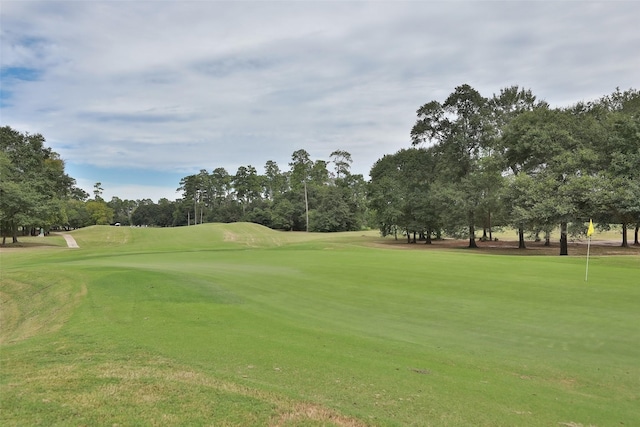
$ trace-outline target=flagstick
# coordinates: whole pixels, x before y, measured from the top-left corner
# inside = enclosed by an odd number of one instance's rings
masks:
[[[589,237],[588,240],[588,247],[587,254],[586,267],[585,278],[585,282],[589,281],[588,280],[588,273],[589,259],[590,247],[591,237]]]

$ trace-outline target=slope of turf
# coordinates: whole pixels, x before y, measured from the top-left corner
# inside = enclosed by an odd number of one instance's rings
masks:
[[[633,425],[640,417],[640,325],[638,276],[640,261],[637,257],[592,258],[588,283],[584,282],[583,258],[488,256],[471,252],[403,251],[367,247],[374,238],[361,233],[325,234],[281,233],[250,224],[218,224],[176,229],[147,229],[123,227],[94,227],[72,233],[82,248],[15,251],[2,253],[2,421],[3,425],[414,425],[418,426],[515,425]]]

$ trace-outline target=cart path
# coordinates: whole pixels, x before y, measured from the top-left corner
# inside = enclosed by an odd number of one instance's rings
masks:
[[[68,234],[62,234],[62,235],[65,239],[68,247],[71,248],[79,248],[79,247],[73,236],[72,236]]]

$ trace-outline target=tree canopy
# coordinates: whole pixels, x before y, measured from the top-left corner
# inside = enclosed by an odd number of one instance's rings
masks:
[[[53,225],[66,221],[66,214],[63,201],[71,194],[75,181],[65,173],[63,161],[58,154],[46,146],[44,137],[39,134],[20,133],[8,126],[0,127],[0,225],[4,241],[10,235],[14,243],[18,241],[18,228],[24,228],[32,233],[41,228],[47,229]]]
[[[512,226],[519,230],[520,247],[524,247],[524,232],[550,234],[556,226],[560,226],[561,255],[567,254],[567,237],[570,223],[577,229],[594,217],[604,225],[616,223],[623,227],[623,245],[627,245],[625,228],[635,224],[637,234],[640,218],[639,201],[640,103],[638,90],[619,91],[588,103],[580,102],[565,108],[550,108],[546,102],[537,100],[531,91],[515,87],[506,88],[490,99],[482,96],[467,84],[456,88],[444,102],[430,101],[417,109],[417,120],[411,131],[412,145],[432,148],[437,172],[431,176],[431,192],[422,191],[422,197],[413,202],[414,208],[435,194],[441,195],[432,216],[439,219],[443,229],[453,235],[467,234],[470,247],[475,247],[475,227]],[[380,179],[377,163],[372,170],[372,185],[379,185],[378,194],[389,184],[387,173],[384,180]],[[426,170],[432,170],[433,159],[418,166]],[[380,212],[393,212],[389,207],[379,207]],[[388,224],[380,229],[386,233]]]
[[[405,234],[408,242],[416,242],[418,237],[428,243],[444,235],[468,239],[470,248],[477,247],[477,240],[491,240],[494,228],[512,227],[518,230],[519,247],[525,248],[525,234],[543,236],[548,244],[553,230],[560,229],[560,254],[567,254],[568,235],[584,233],[591,218],[603,229],[618,223],[622,228],[622,246],[627,246],[627,227],[635,227],[634,244],[638,244],[640,222],[640,93],[636,89],[617,90],[596,100],[554,109],[527,89],[512,85],[487,98],[468,84],[457,86],[444,100],[430,100],[417,109],[415,123],[410,130],[410,147],[381,157],[370,169],[370,180],[351,172],[352,155],[340,148],[329,153],[329,160],[315,159],[303,148],[292,152],[288,170],[267,159],[262,172],[252,165],[240,165],[233,174],[221,166],[183,177],[178,184],[183,197],[174,201],[102,199],[102,183],[94,185],[93,199],[64,172],[64,161],[48,146],[42,135],[19,132],[7,126],[0,128],[0,225],[4,239],[10,235],[15,243],[19,233],[34,233],[54,227],[75,228],[95,224],[166,226],[196,225],[205,222],[250,221],[277,229],[331,232],[376,227],[385,235]]]

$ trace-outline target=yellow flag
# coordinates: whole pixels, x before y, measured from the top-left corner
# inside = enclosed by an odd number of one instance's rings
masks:
[[[594,228],[592,220],[590,218],[590,221],[587,233],[587,237],[590,237],[594,232]]]

